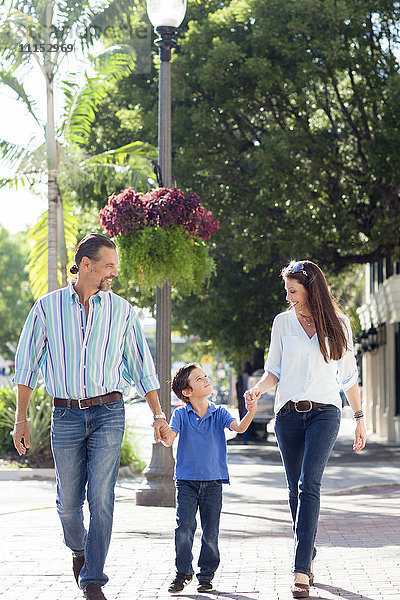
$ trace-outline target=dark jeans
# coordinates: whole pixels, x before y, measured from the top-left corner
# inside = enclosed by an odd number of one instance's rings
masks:
[[[124,431],[125,413],[123,399],[110,403],[85,409],[75,408],[53,408],[51,432],[52,446],[56,470],[57,497],[56,503],[63,530],[65,543],[75,555],[85,554],[85,562],[80,575],[80,586],[84,590],[90,582],[102,586],[109,580],[103,570],[111,536],[114,505],[114,489],[118,474],[121,447]],[[84,526],[83,511],[86,489],[90,515],[88,532]]]
[[[275,433],[285,469],[289,492],[289,503],[293,524],[293,529],[295,538],[293,571],[310,575],[311,571],[311,562],[316,552],[314,545],[317,530],[320,507],[320,490],[323,473],[338,434],[341,415],[340,410],[331,404],[324,407],[312,409],[309,413],[299,413],[294,410],[283,409],[277,414],[275,424]]]
[[[175,530],[176,569],[178,573],[194,574],[192,564],[193,558],[192,549],[194,536],[197,524],[196,519],[197,508],[199,510],[202,530],[201,549],[198,564],[200,571],[197,575],[198,580],[206,579],[211,581],[220,561],[218,545],[219,525],[222,506],[222,483],[218,481],[204,481],[176,480],[177,494],[177,526]]]

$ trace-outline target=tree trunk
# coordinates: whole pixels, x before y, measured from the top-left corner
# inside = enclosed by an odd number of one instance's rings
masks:
[[[48,173],[48,247],[48,292],[58,289],[57,266],[57,204],[58,200],[57,177],[57,172],[54,170],[49,170]]]
[[[60,195],[58,196],[57,213],[57,242],[59,261],[60,263],[62,286],[65,287],[68,285],[67,278],[67,269],[68,257],[65,239],[64,214],[64,210],[62,201]]]
[[[55,132],[54,113],[54,95],[53,91],[54,69],[50,53],[45,53],[45,60],[46,84],[47,110],[46,139],[47,169],[48,167],[48,292],[52,291],[58,288],[57,267],[57,206],[58,202],[57,167],[57,148]],[[50,43],[50,35],[52,20],[52,4],[51,0],[47,0],[46,9],[46,43]]]

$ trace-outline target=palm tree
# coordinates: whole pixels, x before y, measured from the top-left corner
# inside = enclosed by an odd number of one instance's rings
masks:
[[[36,65],[43,76],[46,87],[47,112],[45,128],[48,204],[47,245],[47,256],[48,292],[58,288],[57,273],[57,256],[65,260],[65,242],[59,234],[63,230],[62,219],[61,200],[58,188],[58,155],[54,111],[54,88],[55,78],[65,55],[65,48],[72,25],[89,14],[89,2],[85,0],[78,2],[71,0],[54,1],[50,0],[2,0],[3,15],[0,27],[0,48],[1,60],[0,81],[10,87],[25,104],[28,110],[37,123],[41,124],[34,108],[34,103],[27,93],[22,80],[21,73],[24,67],[30,70]],[[9,156],[11,149],[3,144],[3,155]]]
[[[57,140],[54,113],[54,83],[64,57],[70,31],[75,22],[90,21],[93,17],[89,1],[62,0],[56,1],[46,0],[1,0],[0,6],[7,6],[0,24],[0,81],[14,91],[37,123],[42,125],[35,109],[35,102],[26,92],[21,74],[23,67],[33,68],[37,64],[46,84],[47,116],[44,128],[46,145],[33,151],[0,139],[0,152],[16,170],[15,177],[0,179],[0,185],[17,185],[21,183],[32,187],[45,173],[47,177],[48,203],[47,218],[47,244],[43,242],[43,229],[46,223],[42,218],[31,233],[37,245],[30,257],[36,291],[43,288],[43,258],[47,253],[47,288],[50,292],[58,287],[58,261],[62,272],[62,284],[66,284],[67,263],[68,259],[65,238],[64,210],[59,186],[60,144]],[[110,81],[118,79],[133,70],[135,58],[132,48],[119,45],[108,49],[95,62],[98,74],[92,77],[86,76],[84,84],[80,86],[77,82],[64,83],[64,92],[66,100],[66,108],[62,131],[65,139],[71,144],[84,141],[94,117],[96,108],[104,96]],[[136,164],[136,174],[148,173],[149,162],[144,154],[148,153],[144,144],[134,143],[101,156],[87,158],[83,166],[105,171],[121,167],[123,161]],[[71,220],[69,219],[68,227],[71,241]],[[55,49],[52,53],[46,51],[40,52],[51,47]],[[32,167],[32,161],[37,163]]]

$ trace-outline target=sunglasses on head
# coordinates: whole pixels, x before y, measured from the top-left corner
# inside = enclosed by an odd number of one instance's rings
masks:
[[[297,262],[290,268],[289,273],[296,273],[301,272],[306,276],[307,276],[307,272],[306,271],[303,267],[303,262]]]
[[[302,262],[298,262],[291,268],[291,272],[295,273],[303,270],[303,264]]]

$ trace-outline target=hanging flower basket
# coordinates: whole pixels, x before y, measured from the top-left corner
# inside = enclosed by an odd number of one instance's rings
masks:
[[[123,280],[136,284],[144,291],[150,291],[170,280],[173,288],[183,295],[198,290],[215,269],[214,261],[209,255],[209,240],[219,227],[219,221],[213,217],[211,212],[204,208],[198,196],[193,193],[184,194],[179,188],[157,188],[143,195],[130,188],[118,194],[111,195],[107,204],[99,214],[98,221],[117,244],[120,256],[120,273]]]

